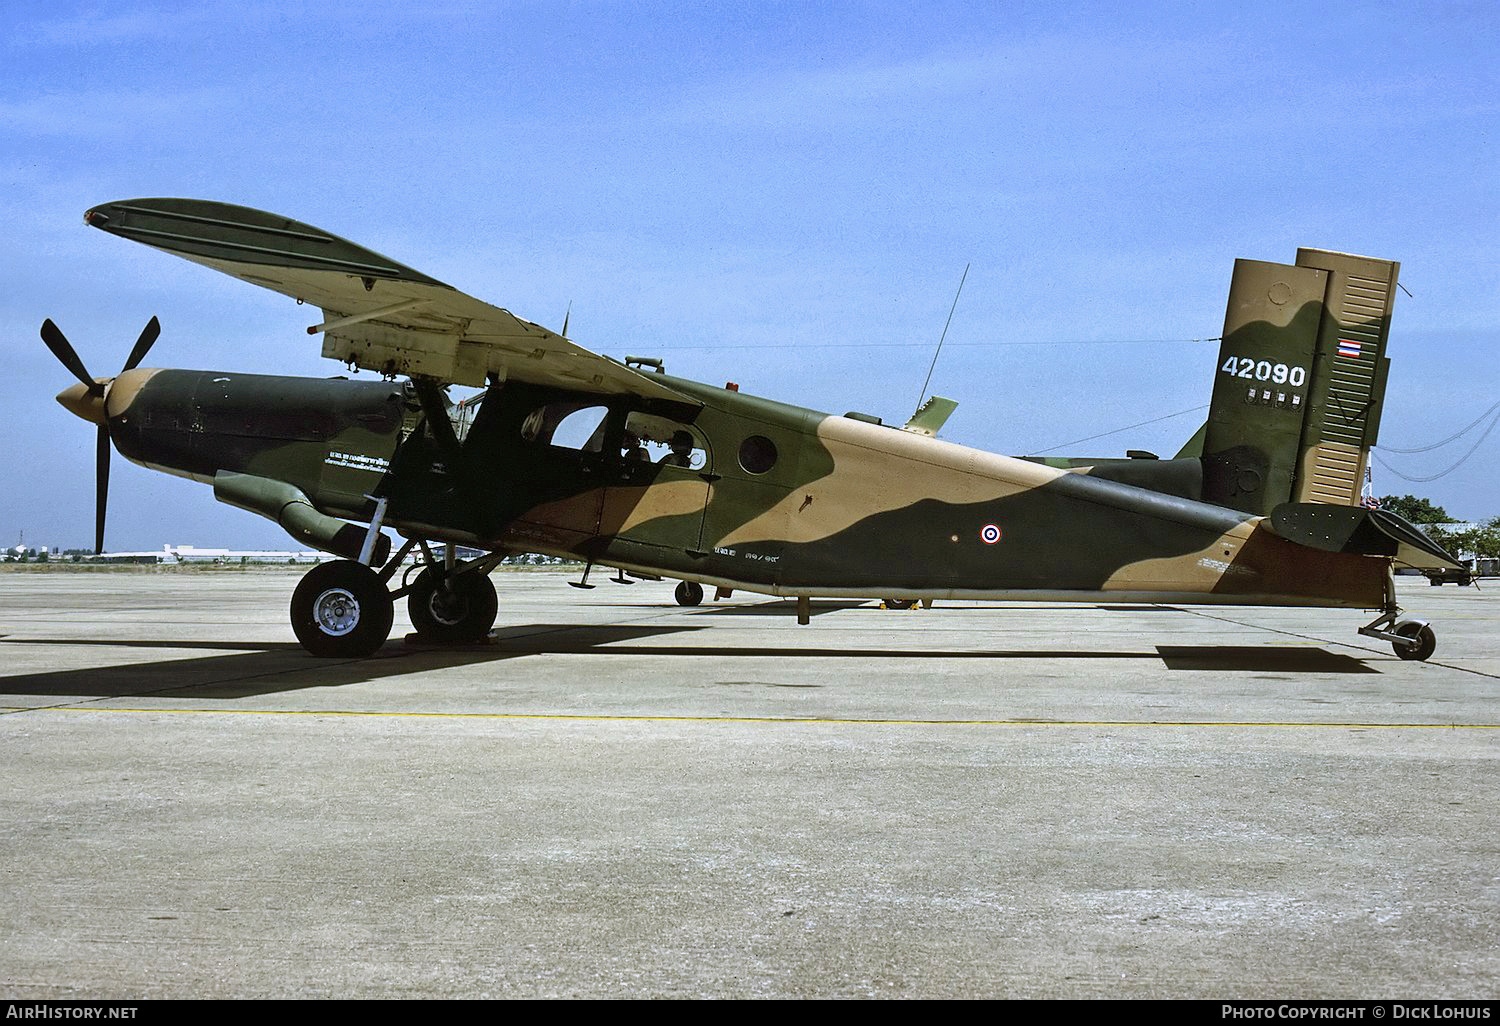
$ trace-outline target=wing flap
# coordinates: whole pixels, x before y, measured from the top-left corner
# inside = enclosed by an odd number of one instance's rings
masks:
[[[467,295],[416,270],[315,227],[274,214],[230,204],[179,198],[125,200],[94,207],[84,216],[87,223],[109,233],[146,244],[321,309],[324,319],[308,331],[324,333],[322,356],[384,374],[424,375],[450,383],[480,387],[491,377],[611,394],[619,392],[699,404],[648,376],[581,347],[543,327]]]

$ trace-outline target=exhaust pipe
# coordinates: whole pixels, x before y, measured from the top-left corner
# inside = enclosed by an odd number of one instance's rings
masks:
[[[319,512],[301,490],[286,482],[233,472],[220,471],[215,474],[213,483],[215,498],[220,502],[255,513],[274,521],[294,538],[314,548],[351,560],[359,561],[368,531],[364,528]],[[391,539],[379,533],[373,555],[374,565],[383,564],[390,553]]]

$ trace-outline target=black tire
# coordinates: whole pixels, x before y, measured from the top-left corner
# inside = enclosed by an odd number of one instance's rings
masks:
[[[1403,660],[1418,661],[1426,661],[1435,651],[1435,635],[1430,626],[1413,621],[1405,621],[1394,626],[1394,633],[1417,640],[1416,646],[1412,647],[1393,642],[1392,646],[1396,655]]]
[[[915,604],[915,600],[892,598],[888,598],[884,600],[885,608],[893,610],[906,610],[912,608]]]
[[[483,640],[494,625],[498,609],[498,598],[493,584],[487,575],[476,573],[454,575],[451,588],[444,589],[439,586],[437,575],[430,569],[424,569],[413,584],[408,596],[408,613],[418,635],[425,640],[443,643],[470,643]]]
[[[674,592],[674,598],[679,605],[687,607],[696,606],[702,603],[704,596],[704,591],[701,585],[696,582],[688,581],[681,581],[677,586]]]
[[[379,576],[369,567],[355,561],[342,560],[317,565],[298,582],[291,600],[290,613],[292,628],[302,646],[315,657],[360,658],[375,653],[388,638],[393,620],[393,602]]]

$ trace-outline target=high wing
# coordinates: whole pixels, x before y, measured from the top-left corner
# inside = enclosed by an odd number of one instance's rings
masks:
[[[605,394],[624,393],[683,402],[695,402],[647,375],[577,346],[564,337],[383,256],[314,227],[274,214],[225,203],[179,198],[151,198],[112,202],[88,210],[84,221],[101,230],[155,247],[322,309],[323,321],[307,330],[324,333],[322,356],[388,375],[420,375],[455,384],[483,387],[491,376]]]

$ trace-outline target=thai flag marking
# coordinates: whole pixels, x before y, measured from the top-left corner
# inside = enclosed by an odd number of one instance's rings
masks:
[[[1353,358],[1359,358],[1362,354],[1362,343],[1357,340],[1346,339],[1340,338],[1338,348],[1338,355]]]

